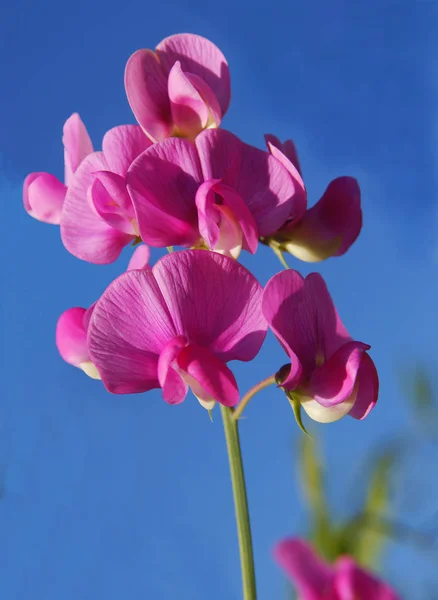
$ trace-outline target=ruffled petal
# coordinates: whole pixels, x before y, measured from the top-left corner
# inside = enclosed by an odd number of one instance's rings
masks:
[[[102,148],[109,170],[119,175],[124,177],[133,161],[144,151],[153,144],[138,125],[121,125],[113,128],[106,133],[102,142]]]
[[[65,182],[66,186],[70,186],[72,182],[74,174],[85,157],[93,152],[93,146],[87,130],[78,113],[73,113],[67,120],[64,125],[63,132],[64,158],[65,168]]]
[[[139,269],[150,269],[149,263],[150,257],[150,250],[149,246],[145,244],[142,244],[136,248],[132,255],[130,260],[128,264],[127,271]]]
[[[146,49],[137,50],[129,59],[125,69],[125,87],[128,100],[132,110],[138,122],[148,136],[154,141],[164,140],[173,134],[173,126],[167,87],[167,77],[155,53]]]
[[[373,361],[366,352],[363,356],[357,376],[357,392],[355,402],[349,414],[353,418],[361,420],[365,418],[375,406],[377,402],[379,390],[379,380],[377,370]]]
[[[176,62],[169,73],[168,88],[170,102],[173,121],[179,135],[185,137],[194,139],[199,132],[206,127],[209,120],[209,110],[205,102],[190,80],[182,70],[179,62]]]
[[[294,142],[291,140],[286,140],[283,144],[279,139],[279,138],[272,134],[265,134],[265,141],[269,150],[271,145],[279,150],[292,164],[296,168],[300,175],[302,175],[302,171],[300,165],[296,148]]]
[[[40,221],[51,224],[59,224],[61,219],[61,215],[67,189],[65,185],[58,180],[55,176],[48,173],[40,172],[30,174],[24,179],[23,190],[23,203],[25,208],[29,215]]]
[[[184,72],[193,74],[201,78],[213,92],[217,99],[223,116],[227,111],[231,97],[230,76],[227,62],[221,51],[210,41],[198,35],[190,34],[176,34],[165,39],[156,47],[156,52],[165,72],[169,73],[175,63],[179,61]]]

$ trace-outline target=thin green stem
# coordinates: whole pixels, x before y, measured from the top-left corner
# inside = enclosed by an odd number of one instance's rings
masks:
[[[233,409],[225,406],[221,405],[221,410],[223,421],[228,454],[233,492],[235,510],[239,545],[243,593],[243,600],[256,600],[257,596],[256,590],[255,573],[250,522],[246,490],[238,428],[238,423],[233,417]]]
[[[272,375],[257,384],[246,393],[238,405],[235,409],[233,415],[233,420],[238,420],[241,416],[245,408],[255,394],[267,387],[271,385],[276,384],[276,376]]]

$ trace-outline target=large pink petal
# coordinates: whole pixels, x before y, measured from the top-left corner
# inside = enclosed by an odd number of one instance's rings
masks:
[[[70,186],[72,182],[74,174],[85,157],[93,152],[93,146],[87,130],[78,113],[73,113],[67,120],[64,125],[63,132],[64,158],[65,168],[65,185]]]
[[[140,127],[136,125],[121,125],[113,128],[106,133],[102,142],[102,149],[110,170],[119,175],[124,177],[133,161],[144,151],[153,144]]]
[[[88,342],[90,355],[94,363],[98,368],[106,388],[110,391],[117,394],[143,392],[160,386],[158,378],[158,358],[164,346],[176,335],[171,318],[157,283],[151,271],[147,270],[133,270],[123,274],[110,285],[95,306],[88,330]]]
[[[377,402],[379,390],[379,380],[377,371],[374,362],[366,352],[363,356],[357,376],[357,393],[355,402],[349,414],[354,418],[361,420],[365,418],[375,406]]]
[[[296,271],[290,269],[274,275],[266,284],[263,295],[262,310],[271,328],[291,358],[291,371],[284,385],[289,389],[294,389],[306,378],[310,377],[317,364],[321,364],[346,342],[351,339],[341,322],[323,279],[319,274],[313,273],[305,279]]]
[[[209,349],[223,362],[235,359],[245,361],[252,360],[258,352],[265,338],[267,325],[261,311],[261,300],[262,288],[253,275],[244,267],[232,259],[216,253],[203,250],[189,250],[165,256],[153,267],[153,271],[170,311],[178,333],[187,336],[190,342]]]
[[[62,240],[67,250],[80,259],[97,264],[105,264],[110,263],[117,259],[123,247],[132,241],[133,236],[119,231],[109,225],[93,210],[89,197],[90,189],[95,180],[95,172],[109,169],[102,152],[97,152],[86,157],[77,171],[72,185],[68,188],[61,218],[61,234]]]
[[[173,121],[179,135],[184,137],[193,138],[207,125],[209,118],[209,111],[205,102],[190,80],[184,73],[179,62],[176,62],[169,73],[168,88],[170,102]]]
[[[125,70],[125,88],[130,106],[138,122],[150,138],[154,141],[162,140],[172,135],[173,131],[173,126],[167,87],[167,77],[155,53],[150,50],[142,49],[137,51],[129,58]]]
[[[226,113],[231,98],[230,77],[227,61],[221,51],[210,41],[198,35],[190,34],[177,34],[164,39],[156,48],[156,52],[165,71],[169,73],[175,62],[179,61],[184,72],[196,75],[203,79],[215,94],[221,108],[222,116]]]
[[[283,144],[277,137],[272,134],[265,134],[265,140],[269,150],[270,146],[269,145],[273,146],[279,149],[288,159],[298,171],[301,176],[302,173],[297,152],[295,145],[292,140],[286,140]]]
[[[200,237],[197,224],[197,212],[195,202],[196,191],[202,180],[198,156],[195,147],[187,140],[173,138],[154,145],[138,157],[130,167],[127,177],[127,187],[135,208],[140,234],[144,241],[153,246],[163,247],[173,245],[191,246],[197,243]]]
[[[372,574],[357,566],[351,557],[340,557],[335,564],[335,574],[334,587],[342,600],[398,600],[398,595],[385,583],[380,581]]]
[[[244,143],[231,133],[221,129],[209,129],[199,134],[194,142],[199,153],[204,180],[219,179],[225,184],[235,189],[247,205],[256,222],[260,235],[265,236],[276,232],[290,216],[294,209],[295,198],[298,192],[297,184],[280,162],[266,152]]]
[[[231,370],[207,348],[195,344],[191,344],[181,351],[178,357],[178,366],[197,382],[198,386],[196,386],[196,394],[200,400],[206,402],[214,400],[226,406],[235,406],[239,400],[239,393],[236,380]],[[200,389],[203,396],[198,396],[199,392]]]
[[[90,360],[87,344],[87,337],[86,330],[84,326],[84,317],[86,312],[86,308],[75,307],[67,310],[59,317],[56,328],[56,344],[61,357],[68,363],[79,368],[80,364]]]
[[[128,264],[127,271],[131,270],[140,269],[150,269],[149,263],[150,257],[150,250],[149,246],[145,244],[142,244],[136,248],[132,255],[130,260]]]
[[[302,219],[296,226],[290,225],[288,229],[289,241],[286,246],[288,251],[302,260],[313,262],[323,260],[331,256],[339,256],[344,254],[356,240],[361,230],[362,224],[362,215],[360,189],[356,180],[351,177],[339,177],[330,183],[321,199],[310,209],[306,213]]]
[[[65,185],[58,180],[54,175],[42,172],[30,173],[25,179],[23,186],[23,203],[26,210],[31,216],[38,220],[51,224],[60,224],[62,209],[67,189]]]
[[[331,589],[333,585],[333,579],[334,573],[330,566],[319,558],[308,543],[298,539],[289,538],[277,544],[274,549],[274,555],[276,562],[280,565],[296,588],[300,596],[300,600],[329,600],[331,597]]]

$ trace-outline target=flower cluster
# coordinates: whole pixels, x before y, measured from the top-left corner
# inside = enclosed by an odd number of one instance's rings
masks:
[[[250,361],[258,354],[269,326],[289,357],[289,363],[277,372],[277,382],[295,408],[302,407],[311,418],[321,422],[334,421],[348,414],[359,420],[366,416],[378,400],[378,376],[366,344],[352,339],[341,322],[321,276],[313,273],[304,280],[297,271],[289,269],[273,276],[264,289],[250,272],[236,261],[243,250],[255,255],[261,242],[280,254],[287,251],[303,261],[315,261],[344,254],[359,235],[362,219],[359,185],[352,177],[340,177],[330,182],[320,201],[307,209],[307,195],[294,143],[267,134],[265,150],[247,144],[220,126],[230,104],[230,74],[226,58],[213,43],[197,35],[181,34],[164,39],[155,50],[138,50],[128,60],[125,72],[126,95],[139,125],[121,125],[109,130],[103,138],[101,151],[95,151],[79,114],[72,115],[64,124],[64,184],[50,173],[30,173],[24,183],[24,206],[30,215],[41,221],[60,225],[61,238],[68,251],[80,259],[100,265],[116,261],[125,245],[137,246],[127,271],[114,281],[89,309],[75,307],[60,315],[56,335],[58,349],[63,359],[101,381],[110,392],[122,394],[161,388],[164,400],[172,405],[183,401],[189,388],[208,410],[217,402],[234,408],[240,399],[237,383],[228,363],[233,360]],[[172,249],[151,268],[149,264],[149,247]]]

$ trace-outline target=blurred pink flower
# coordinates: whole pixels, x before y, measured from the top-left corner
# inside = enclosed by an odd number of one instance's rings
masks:
[[[101,375],[105,387],[111,392],[119,394],[138,393],[161,387],[164,400],[172,405],[184,401],[189,387],[204,407],[211,409],[216,401],[228,406],[237,404],[239,396],[236,380],[226,363],[231,360],[250,361],[258,352],[266,335],[267,325],[261,313],[261,286],[251,273],[240,264],[219,254],[200,250],[188,250],[167,255],[157,262],[151,271],[133,271],[123,274],[110,285],[97,303],[92,316],[88,332],[88,344],[91,358]]]
[[[97,264],[107,264],[116,260],[124,246],[135,240],[138,236],[135,211],[126,189],[125,177],[129,167],[134,159],[152,144],[138,125],[122,125],[112,129],[105,134],[102,144],[102,152],[95,152],[86,157],[77,171],[73,182],[68,189],[61,218],[61,238],[67,250],[80,259]]]
[[[67,189],[72,183],[74,175],[84,158],[93,151],[93,146],[85,126],[77,113],[73,113],[64,124],[63,133],[65,175],[63,183],[50,173],[40,172],[31,173],[25,178],[23,186],[23,203],[26,210],[31,216],[40,221],[52,224],[59,224],[63,205]]]
[[[290,269],[277,274],[269,280],[263,292],[262,309],[270,327],[289,356],[291,362],[290,371],[281,386],[301,403],[302,407],[311,418],[320,422],[332,422],[348,414],[357,419],[365,418],[377,402],[379,382],[375,366],[367,351],[371,347],[361,342],[353,341],[342,323],[321,275],[313,273],[304,278],[296,271]]]
[[[274,549],[274,555],[276,560],[294,584],[301,600],[399,600],[398,596],[388,585],[357,565],[352,558],[346,556],[338,558],[334,565],[330,565],[317,556],[310,545],[302,540],[290,538],[278,543]]]
[[[352,177],[342,176],[331,181],[320,200],[303,214],[302,218],[297,220],[294,214],[273,238],[280,243],[281,248],[300,259],[309,262],[317,262],[333,256],[344,255],[357,238],[362,228],[362,217],[360,188],[356,180]],[[265,135],[269,151],[287,168],[296,176],[297,172],[301,174],[297,153],[294,145],[291,139],[282,144],[274,135]]]
[[[231,91],[228,65],[221,51],[210,41],[198,35],[188,34],[179,34],[168,37],[161,42],[154,51],[146,49],[137,50],[128,60],[125,71],[125,86],[128,100],[138,122],[152,141],[158,141],[174,136],[193,138],[205,128],[218,127],[229,106]]]
[[[174,138],[155,144],[137,158],[130,167],[127,177],[127,185],[137,216],[140,236],[149,245],[162,247],[175,245],[188,246],[201,246],[237,258],[242,248],[252,253],[257,249],[259,235],[266,236],[278,230],[292,213],[301,214],[305,208],[302,203],[303,197],[295,179],[278,161],[266,152],[244,143],[231,133],[221,129],[203,131],[197,137],[194,144],[187,140]]]

